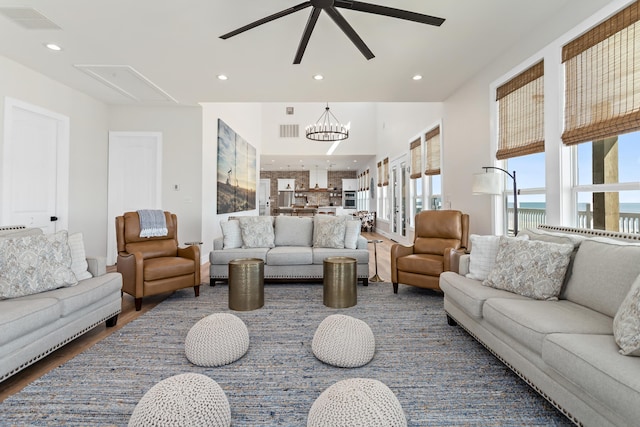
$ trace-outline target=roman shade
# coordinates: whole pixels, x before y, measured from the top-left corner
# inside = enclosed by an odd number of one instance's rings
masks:
[[[562,50],[562,59],[565,66],[565,127],[562,139],[565,144],[570,145],[612,137],[621,134],[640,130],[640,48],[639,3],[635,2],[629,6],[584,34],[565,45]]]
[[[544,62],[540,61],[496,89],[496,98],[498,105],[498,149],[495,157],[499,160],[525,155],[544,152]]]
[[[384,159],[383,160],[383,180],[382,185],[385,186],[389,185],[389,159],[388,157]]]
[[[409,178],[414,179],[420,178],[422,174],[421,157],[421,142],[420,137],[410,143],[411,168],[411,173]]]
[[[382,188],[383,184],[382,163],[382,162],[383,161],[381,161],[377,163],[377,175],[378,177],[377,182],[377,186]]]
[[[440,128],[439,126],[429,131],[425,135],[425,145],[426,169],[424,173],[426,175],[438,175],[441,173],[440,168],[440,150],[441,152],[440,143]]]

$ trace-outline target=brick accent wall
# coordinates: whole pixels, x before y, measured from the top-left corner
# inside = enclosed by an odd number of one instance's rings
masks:
[[[309,189],[309,171],[260,171],[260,179],[270,179],[271,206],[275,207],[277,204],[277,179],[295,179],[297,189],[302,185],[306,191]],[[307,202],[314,205],[327,206],[332,203],[336,206],[342,206],[341,194],[331,197],[332,192],[324,193],[312,193],[302,194],[302,191],[296,192],[304,197],[296,197],[296,204],[303,204]],[[342,179],[353,179],[357,178],[357,171],[346,170],[348,171],[328,171],[327,178],[329,190],[335,188],[341,191],[342,187]],[[332,194],[339,194],[337,192]]]

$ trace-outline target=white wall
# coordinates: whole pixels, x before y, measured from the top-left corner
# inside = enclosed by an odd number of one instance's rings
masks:
[[[200,107],[158,107],[112,106],[109,111],[109,131],[138,131],[161,132],[163,144],[162,185],[162,208],[176,214],[178,219],[178,240],[181,245],[191,241],[201,240],[202,182],[202,112]],[[174,184],[179,185],[179,191],[174,191]],[[114,223],[113,219],[109,219],[111,227]]]
[[[0,57],[0,117],[4,117],[4,97],[11,97],[41,107],[70,118],[70,131],[69,210],[68,227],[70,232],[83,232],[86,252],[91,255],[106,255],[106,243],[107,223],[112,224],[107,219],[107,181],[108,109],[106,105],[4,57]],[[4,134],[4,122],[0,118],[0,155],[1,157]]]
[[[262,131],[263,127],[262,120],[262,106],[258,103],[202,103],[202,148],[201,152],[202,174],[202,207],[201,214],[203,246],[201,253],[206,254],[208,261],[208,253],[213,249],[213,239],[222,235],[219,223],[228,219],[229,215],[239,216],[244,215],[258,215],[258,209],[232,214],[218,215],[216,206],[217,194],[217,131],[218,119],[221,119],[257,150],[256,183],[259,183],[260,157],[262,150]],[[258,206],[256,191],[256,207]]]

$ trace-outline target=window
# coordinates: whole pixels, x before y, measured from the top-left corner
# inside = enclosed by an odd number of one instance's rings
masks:
[[[378,207],[378,214],[381,219],[388,220],[390,217],[390,204],[388,198],[389,172],[389,159],[386,158],[382,161],[377,163],[378,175],[378,189],[377,193]]]
[[[518,190],[518,230],[525,228],[534,228],[545,221],[546,216],[545,191],[544,90],[544,61],[539,61],[500,86],[496,90],[496,98],[498,113],[498,148],[496,154],[497,160],[506,160],[505,169],[510,172],[515,170]],[[515,220],[513,180],[505,174],[504,198],[505,218],[504,231],[515,233]]]
[[[440,125],[424,133],[425,148],[426,169],[424,173],[427,177],[427,187],[429,200],[429,204],[426,208],[430,210],[437,210],[442,209],[441,184],[440,156],[441,148],[441,140]]]
[[[640,76],[640,3],[634,2],[622,11],[563,46],[562,57],[565,68],[565,128],[562,137],[564,144],[573,146],[574,161],[575,167],[573,192],[575,197],[576,222],[579,227],[638,233],[640,229],[639,219],[640,183],[640,90],[636,83]]]
[[[411,227],[415,227],[415,215],[422,210],[423,187],[422,182],[422,149],[421,138],[419,137],[410,143],[410,155],[411,159],[409,191],[409,201],[410,205],[408,215],[409,223]]]

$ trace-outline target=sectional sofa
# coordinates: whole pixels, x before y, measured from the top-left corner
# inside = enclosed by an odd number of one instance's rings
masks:
[[[0,231],[0,271],[0,293],[0,331],[0,382],[30,365],[72,340],[104,322],[109,326],[114,326],[121,311],[121,297],[122,279],[120,273],[106,273],[106,263],[103,257],[85,259],[82,235],[78,233],[67,237],[66,232],[45,236],[39,228]],[[51,245],[62,248],[67,244],[71,255],[71,273],[66,269],[56,269],[55,280],[66,281],[60,288],[42,290],[57,286],[32,280],[33,276],[26,275],[21,265],[34,254],[41,258],[60,260],[59,254],[44,253],[42,243],[49,244],[49,238]],[[25,276],[22,282],[10,284],[9,276],[15,278]],[[38,273],[38,277],[47,277],[46,273]],[[23,286],[31,288],[25,291],[18,288]],[[24,253],[18,257],[13,257],[19,251]],[[29,295],[16,296],[23,291]]]
[[[223,236],[215,239],[210,254],[210,284],[214,285],[218,281],[228,279],[228,262],[240,258],[258,258],[264,261],[264,278],[279,280],[316,280],[323,278],[323,262],[326,257],[341,256],[356,258],[357,264],[356,268],[358,280],[367,286],[369,273],[369,252],[367,246],[368,241],[360,235],[361,221],[350,216],[317,215],[313,217],[282,216],[242,217],[232,218],[221,224]]]
[[[491,242],[491,236],[471,236],[471,254],[461,256],[458,272],[446,272],[441,275],[440,286],[444,293],[444,307],[450,324],[461,326],[532,387],[577,425],[592,426],[637,426],[640,422],[640,356],[640,311],[640,235],[626,235],[568,228],[543,226],[538,230],[526,230],[518,239],[530,239],[526,242],[511,238]],[[608,234],[606,239],[597,234]]]

